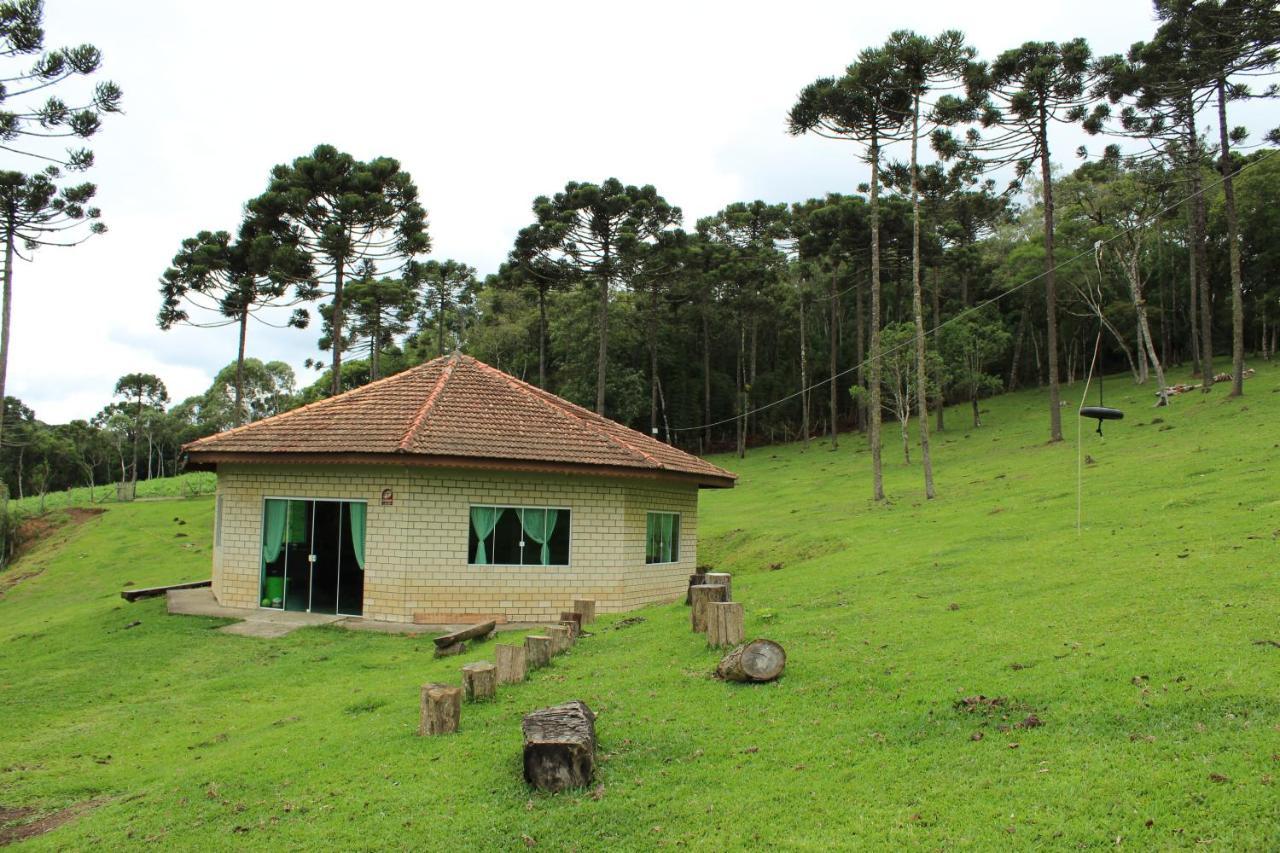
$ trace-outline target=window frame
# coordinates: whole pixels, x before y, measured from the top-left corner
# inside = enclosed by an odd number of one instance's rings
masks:
[[[494,504],[486,503],[468,503],[466,514],[467,541],[465,557],[468,568],[561,568],[570,567],[573,562],[573,507],[567,506]],[[490,562],[481,564],[472,562],[470,543],[470,537],[474,530],[471,520],[471,512],[473,508],[483,508],[503,510],[554,510],[568,514],[569,529],[568,534],[568,554],[564,563],[527,563],[502,563]],[[496,527],[491,537],[496,536]]]
[[[649,566],[664,566],[678,564],[681,560],[680,550],[682,544],[681,540],[682,516],[681,511],[655,510],[647,510],[646,515],[645,546],[645,554],[644,565]],[[669,561],[659,560],[649,562],[647,547],[649,538],[648,533],[649,516],[665,516],[667,515],[675,517],[674,529],[676,533],[673,554],[674,559]]]

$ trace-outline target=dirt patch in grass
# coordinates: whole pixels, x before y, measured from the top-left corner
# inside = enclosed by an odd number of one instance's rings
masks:
[[[61,529],[82,524],[103,514],[106,510],[98,507],[74,507],[24,519],[20,522],[14,534],[14,551],[10,560],[11,570],[0,574],[0,599],[11,588],[24,580],[37,576],[43,571],[44,565],[25,570],[16,565],[22,556],[39,542]]]
[[[5,846],[47,833],[71,821],[106,802],[106,798],[95,798],[68,807],[28,822],[21,822],[35,813],[34,809],[22,807],[15,808],[0,806],[0,846]]]

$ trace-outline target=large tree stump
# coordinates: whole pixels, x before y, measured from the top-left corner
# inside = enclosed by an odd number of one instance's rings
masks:
[[[691,601],[691,625],[694,632],[703,633],[707,630],[706,619],[706,603],[711,602],[719,602],[724,601],[725,588],[720,585],[703,584],[690,587]]]
[[[439,683],[422,684],[420,700],[420,724],[418,732],[419,736],[448,734],[456,731],[459,723],[462,693],[462,689]]]
[[[705,605],[707,617],[707,641],[711,647],[735,646],[742,643],[745,638],[743,604],[731,602],[710,602]]]
[[[594,774],[596,739],[594,725],[595,716],[586,704],[577,699],[570,702],[532,712],[524,717],[522,725],[524,740],[523,755],[524,775],[525,781],[539,789],[554,792],[589,785]]]
[[[522,645],[495,644],[495,656],[497,671],[497,680],[499,684],[510,684],[522,682],[527,678],[527,648]]]
[[[724,601],[729,602],[733,600],[731,586],[731,573],[723,572],[708,572],[705,576],[704,584],[717,585],[725,586],[725,594]]]
[[[736,647],[723,658],[717,667],[716,676],[727,680],[739,682],[767,682],[778,678],[782,673],[786,660],[785,650],[778,644],[768,639],[757,639]]]
[[[553,648],[553,654],[559,654],[569,649],[572,644],[572,638],[570,634],[570,628],[563,625],[547,626],[546,634],[552,638]]]
[[[548,665],[554,652],[554,642],[551,636],[544,635],[530,635],[525,637],[525,646],[527,657],[527,664],[529,668],[534,669],[540,668]]]
[[[462,680],[466,700],[470,702],[484,701],[495,697],[497,680],[496,668],[494,664],[487,661],[468,663],[462,667]]]
[[[574,599],[572,609],[581,616],[580,620],[582,625],[590,624],[595,621],[596,615],[596,601],[593,599]]]
[[[706,573],[700,570],[695,573],[690,575],[688,585],[685,604],[690,606],[692,602],[692,587],[705,584]]]

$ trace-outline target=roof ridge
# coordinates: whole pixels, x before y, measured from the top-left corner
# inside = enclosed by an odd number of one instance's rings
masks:
[[[322,406],[349,395],[361,394],[369,389],[398,379],[402,379],[411,373],[425,368],[444,356],[442,356],[406,369],[397,373],[378,379],[336,395],[321,398],[310,403],[223,431],[199,438],[183,446],[184,450],[216,438],[220,439],[269,422],[278,422]]]
[[[521,392],[543,404],[547,408],[563,416],[584,424],[594,420],[610,424],[616,423],[598,414],[556,396],[546,391],[497,369],[477,359],[471,358],[477,366],[496,375],[515,390]],[[635,455],[663,470],[671,470],[652,455],[621,440],[600,427],[601,423],[595,423],[596,430],[605,440]],[[589,419],[572,410],[577,409],[589,415]]]
[[[412,449],[413,440],[424,423],[428,415],[442,393],[458,362],[460,354],[455,352],[448,360],[434,386],[416,415],[399,443],[398,448],[399,452],[408,452]]]

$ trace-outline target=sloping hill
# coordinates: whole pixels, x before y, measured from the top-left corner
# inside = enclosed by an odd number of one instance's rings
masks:
[[[93,844],[249,847],[597,849],[856,846],[1194,846],[1199,842],[1258,849],[1279,846],[1280,706],[1280,371],[1267,366],[1247,382],[1247,398],[1187,396],[1161,411],[1121,379],[1107,382],[1108,401],[1129,412],[1102,440],[1086,431],[1084,530],[1076,535],[1075,445],[1046,446],[1044,406],[1034,392],[991,400],[983,429],[969,429],[963,409],[947,412],[949,430],[934,437],[939,499],[922,501],[918,467],[902,465],[891,434],[886,446],[888,505],[871,504],[867,452],[852,435],[833,453],[821,444],[754,450],[746,460],[715,459],[743,476],[737,490],[703,494],[701,559],[735,572],[735,594],[747,607],[748,633],[777,638],[791,653],[786,676],[776,684],[749,689],[708,679],[716,658],[689,629],[683,605],[648,608],[637,624],[604,617],[594,636],[490,705],[464,708],[463,731],[451,738],[415,738],[418,684],[455,678],[460,663],[492,656],[486,643],[462,659],[432,660],[428,640],[315,628],[269,642],[214,633],[217,620],[167,617],[160,600],[124,605],[119,588],[206,576],[212,501],[206,499],[112,506],[104,515],[61,530],[16,566],[42,569],[0,597],[0,838],[43,818],[62,825],[28,843],[63,848]],[[528,709],[578,697],[596,709],[604,761],[596,790],[552,797],[530,794],[519,777],[519,719]]]

